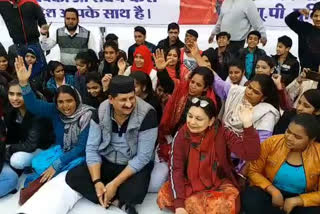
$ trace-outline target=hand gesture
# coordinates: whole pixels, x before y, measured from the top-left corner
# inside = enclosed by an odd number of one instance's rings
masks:
[[[104,184],[101,182],[99,182],[95,184],[95,188],[96,194],[98,198],[99,202],[102,207],[106,207],[104,203],[104,194],[106,190]]]
[[[122,57],[118,60],[117,65],[119,69],[119,75],[123,75],[123,72],[124,74],[126,67],[126,62],[125,61]]]
[[[260,39],[261,44],[264,46],[265,46],[267,42],[267,38],[263,37]]]
[[[300,84],[302,84],[302,82],[308,80],[306,77],[306,74],[310,71],[312,70],[309,68],[303,68],[302,72],[300,74],[297,78],[297,82]]]
[[[104,204],[107,208],[111,204],[111,200],[113,199],[116,194],[118,187],[119,186],[116,186],[112,181],[110,182],[105,186],[104,200]]]
[[[195,57],[200,54],[200,53],[197,42],[195,40],[194,42],[188,45],[188,49],[189,49],[192,56]]]
[[[273,74],[272,77],[272,79],[274,83],[278,90],[282,90],[283,88],[281,81],[281,75],[277,74]]]
[[[277,207],[283,207],[284,203],[283,195],[282,195],[280,191],[278,191],[273,193],[272,194],[272,204]]]
[[[295,207],[299,206],[303,206],[303,202],[301,198],[299,197],[293,197],[291,198],[287,198],[284,202],[284,206],[283,208],[286,213],[287,214],[291,213],[291,212]]]
[[[157,49],[155,54],[153,54],[153,58],[157,69],[158,70],[160,71],[165,69],[171,61],[171,59],[167,61],[165,60],[164,51],[159,49]]]
[[[188,214],[188,212],[183,208],[178,208],[175,210],[175,214]]]
[[[299,10],[299,13],[305,17],[306,18],[308,18],[310,13],[310,10],[308,9],[301,9],[303,10]]]
[[[25,64],[24,63],[23,57],[19,56],[15,58],[15,68],[18,79],[21,86],[26,86],[31,75],[32,71],[32,65],[30,64],[27,71]]]
[[[43,172],[41,176],[42,176],[41,181],[40,179],[40,183],[43,183],[50,180],[55,174],[56,172],[55,170],[52,166],[50,167],[44,172]]]
[[[242,122],[243,123],[243,127],[246,128],[251,127],[253,123],[253,109],[252,105],[248,102],[247,102],[243,104],[240,104],[239,109],[239,113],[238,111],[239,117],[239,118]]]
[[[211,34],[208,40],[208,43],[211,44],[213,42],[215,35],[213,34]]]
[[[109,87],[110,82],[112,78],[112,75],[110,74],[105,74],[101,81],[103,88],[103,92],[107,91]]]

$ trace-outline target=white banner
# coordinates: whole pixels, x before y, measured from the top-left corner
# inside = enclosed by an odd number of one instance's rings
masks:
[[[157,24],[162,24],[166,25],[171,22],[177,22],[181,24],[214,24],[216,23],[222,0],[38,0],[39,4],[43,7],[46,18],[48,22],[59,23],[64,23],[63,16],[65,8],[72,7],[78,9],[81,23],[95,24],[99,25],[116,24],[146,24],[150,25]],[[256,0],[255,2],[261,17],[267,27],[280,27],[285,26],[284,19],[286,15],[297,9],[306,8],[312,9],[315,2],[320,0]]]

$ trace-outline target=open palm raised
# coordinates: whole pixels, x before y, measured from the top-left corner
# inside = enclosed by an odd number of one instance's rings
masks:
[[[28,69],[26,69],[23,58],[21,56],[17,56],[19,57],[15,58],[15,68],[19,82],[20,85],[23,86],[27,85],[32,72],[32,65],[29,65]]]

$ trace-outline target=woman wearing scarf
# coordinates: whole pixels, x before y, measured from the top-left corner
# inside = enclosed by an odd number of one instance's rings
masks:
[[[150,76],[152,83],[152,87],[154,91],[156,89],[157,81],[157,71],[154,69],[152,59],[152,55],[149,49],[145,45],[141,45],[137,47],[134,53],[134,58],[133,65],[128,67],[125,71],[119,71],[119,74],[122,74],[127,76],[132,72],[138,71],[142,71]]]
[[[243,137],[240,137],[231,130],[220,125],[215,121],[218,112],[212,100],[206,97],[200,97],[198,98],[193,98],[191,106],[188,112],[186,123],[178,132],[173,142],[172,151],[170,157],[170,178],[168,182],[163,185],[159,192],[157,201],[160,209],[166,208],[170,208],[175,211],[175,214],[216,214],[220,213],[231,214],[239,213],[239,195],[238,184],[230,158],[230,152],[233,152],[243,159],[248,160],[255,160],[259,157],[260,151],[259,137],[256,130],[253,127],[253,108],[249,105],[240,105],[239,117],[243,124],[244,132]]]
[[[15,65],[24,100],[27,110],[36,115],[51,119],[53,125],[55,136],[55,145],[47,150],[42,152],[32,159],[32,167],[35,171],[35,174],[27,178],[26,183],[36,179],[41,176],[42,177],[40,182],[46,182],[62,171],[70,169],[82,163],[85,158],[85,150],[89,129],[89,125],[94,108],[82,104],[81,96],[79,94],[73,87],[66,85],[61,86],[58,88],[54,103],[49,103],[36,99],[36,98],[28,82],[31,72],[32,66],[29,66],[28,71],[23,63],[22,58],[18,57],[16,60]]]

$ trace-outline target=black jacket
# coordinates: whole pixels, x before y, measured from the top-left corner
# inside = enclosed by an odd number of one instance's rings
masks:
[[[222,57],[223,57],[222,63],[219,62],[218,48],[216,48],[213,53],[213,64],[212,66],[214,70],[219,76],[221,78],[224,80],[226,80],[229,74],[228,69],[229,64],[230,64],[234,57],[232,53],[227,49],[222,53]]]
[[[289,28],[298,34],[298,40],[299,46],[298,50],[300,62],[302,68],[310,68],[314,71],[318,71],[318,67],[320,63],[320,29],[307,22],[299,21],[298,18],[302,15],[298,11],[294,11],[288,15],[285,19],[285,21]]]
[[[251,75],[248,79],[249,81],[255,74],[255,70],[256,64],[259,58],[266,55],[266,52],[263,50],[257,47],[255,51],[254,50],[254,55],[253,68],[252,66],[253,71]],[[239,58],[244,64],[245,66],[246,56],[249,52],[248,48],[243,48],[239,50],[238,58],[239,56]]]
[[[176,43],[172,45],[170,45],[169,41],[169,37],[167,37],[167,38],[160,41],[159,42],[156,49],[163,49],[165,53],[170,49],[168,48],[175,46],[179,48],[179,49],[184,47],[185,45],[178,37],[178,39]]]
[[[298,61],[297,58],[290,53],[289,53],[286,59],[281,66],[279,63],[279,56],[277,55],[272,56],[275,61],[276,65],[276,67],[275,69],[277,73],[281,74],[282,80],[285,85],[286,86],[290,84],[299,74],[300,66]]]
[[[26,2],[26,0],[21,0],[17,5],[15,0],[6,0],[4,1],[0,1],[0,13],[6,25],[9,32],[10,36],[15,44],[25,44],[29,43],[30,44],[38,42],[40,34],[38,28],[47,23],[46,22],[44,15],[40,6],[36,3],[30,2],[31,1]]]
[[[5,145],[6,133],[6,128],[5,123],[2,116],[0,118],[0,173],[1,173],[5,159],[5,151],[6,143]]]
[[[19,151],[28,152],[30,153],[34,151],[38,148],[42,149],[46,149],[50,146],[53,141],[53,134],[51,122],[46,119],[40,118],[31,114],[31,113],[27,111],[21,123],[16,122],[18,114],[18,111],[14,109],[10,109],[8,113],[5,116],[5,121],[7,128],[7,135],[6,144],[8,145],[6,151],[6,158],[8,161],[12,154]]]

